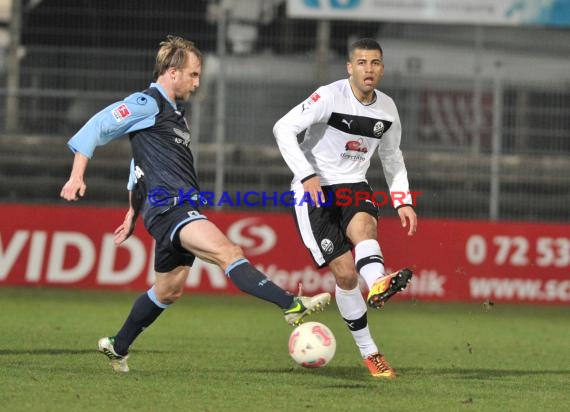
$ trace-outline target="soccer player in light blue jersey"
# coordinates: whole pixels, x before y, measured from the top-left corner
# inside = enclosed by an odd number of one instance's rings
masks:
[[[330,294],[322,293],[312,297],[294,296],[277,286],[246,259],[241,248],[229,240],[199,209],[199,205],[185,197],[180,198],[180,193],[200,192],[190,144],[191,132],[179,102],[188,100],[193,92],[199,87],[202,64],[202,54],[192,42],[179,37],[169,36],[160,45],[156,59],[154,81],[146,91],[132,94],[122,101],[112,104],[94,116],[69,140],[68,145],[75,155],[71,173],[60,194],[66,201],[76,201],[86,193],[84,174],[96,147],[107,143],[125,134],[129,134],[133,155],[132,172],[129,185],[131,206],[124,222],[116,231],[116,241],[120,243],[130,236],[139,210],[146,228],[156,241],[154,269],[156,273],[154,285],[136,300],[124,324],[114,336],[101,338],[98,343],[99,350],[108,357],[114,370],[128,373],[127,359],[130,346],[140,333],[157,319],[160,314],[181,296],[191,267],[196,257],[217,264],[240,290],[281,307],[288,324],[297,325],[309,314],[324,307],[330,300]]]

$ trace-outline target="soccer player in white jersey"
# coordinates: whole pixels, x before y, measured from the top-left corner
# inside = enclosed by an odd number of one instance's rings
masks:
[[[385,274],[384,259],[377,238],[378,206],[383,199],[376,199],[365,177],[372,157],[377,149],[382,165],[384,174],[402,225],[411,237],[417,230],[417,217],[412,205],[407,174],[400,146],[401,126],[396,105],[390,97],[376,89],[384,73],[383,54],[381,46],[374,39],[360,39],[350,46],[347,65],[348,78],[320,87],[308,98],[293,108],[275,124],[273,131],[283,158],[294,174],[292,189],[295,194],[294,216],[302,239],[318,267],[328,266],[336,278],[336,299],[339,310],[354,338],[366,365],[373,377],[393,379],[396,375],[378,348],[371,335],[367,320],[367,306],[359,286],[359,273],[370,290],[366,301],[372,307],[380,309],[390,297],[406,287],[412,276],[412,270],[405,268],[391,274]],[[303,142],[298,144],[297,136],[305,130]]]

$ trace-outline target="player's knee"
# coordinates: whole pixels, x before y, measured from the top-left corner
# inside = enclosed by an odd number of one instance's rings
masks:
[[[171,304],[177,301],[183,294],[183,288],[177,288],[179,289],[172,290],[169,295],[167,299],[171,302],[167,304]]]
[[[164,287],[157,288],[155,284],[155,293],[158,300],[165,305],[169,305],[175,302],[183,295],[184,289],[183,285],[171,285]]]
[[[224,251],[225,257],[224,261],[228,262],[229,265],[239,259],[244,257],[244,253],[241,247],[237,245],[232,243],[231,246],[227,247]]]
[[[335,275],[337,285],[342,289],[347,290],[352,290],[358,286],[358,274],[354,271],[347,270]]]
[[[177,301],[183,294],[183,288],[173,288],[175,289],[171,289],[164,291],[161,295],[157,294],[157,297],[160,302],[166,305],[170,305]]]

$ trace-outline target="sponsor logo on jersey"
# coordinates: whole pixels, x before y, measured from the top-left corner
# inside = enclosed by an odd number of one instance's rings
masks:
[[[357,140],[351,140],[345,143],[345,150],[350,151],[355,151],[363,153],[367,153],[368,149],[364,142],[365,141],[361,138]]]
[[[360,154],[352,154],[344,152],[342,153],[341,153],[340,157],[346,160],[361,161],[366,161],[366,157]]]
[[[173,128],[174,133],[179,137],[175,137],[175,142],[179,144],[183,144],[184,146],[189,147],[191,141],[191,137],[189,132],[184,131],[177,128]]]
[[[125,103],[120,105],[111,111],[112,116],[115,118],[116,122],[120,122],[132,115]]]

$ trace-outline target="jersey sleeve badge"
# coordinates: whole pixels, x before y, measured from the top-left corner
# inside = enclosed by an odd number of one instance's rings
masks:
[[[126,104],[121,104],[121,105],[115,108],[111,111],[111,113],[117,123],[118,123],[131,116],[131,113]]]
[[[320,95],[316,92],[315,92],[302,104],[302,114],[305,110],[309,109],[312,104],[316,102],[320,99]]]

